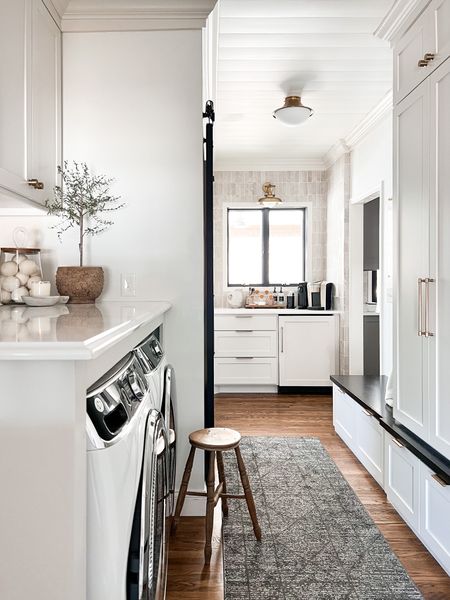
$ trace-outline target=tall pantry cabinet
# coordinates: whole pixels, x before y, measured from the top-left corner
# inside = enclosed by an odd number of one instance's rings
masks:
[[[394,48],[394,161],[395,214],[397,237],[396,276],[396,318],[395,361],[397,385],[394,417],[439,452],[450,459],[450,337],[450,61],[450,0],[434,0],[425,10]]]

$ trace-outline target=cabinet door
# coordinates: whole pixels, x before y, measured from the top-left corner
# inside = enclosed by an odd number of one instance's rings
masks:
[[[337,386],[333,386],[333,424],[336,432],[351,450],[355,453],[357,445],[357,423],[358,417],[357,410],[357,406],[355,402]]]
[[[386,432],[385,434],[385,489],[388,499],[411,528],[417,532],[419,531],[420,492],[420,461],[399,442]]]
[[[431,137],[435,142],[431,147],[431,240],[430,249],[431,267],[430,274],[433,281],[429,283],[430,320],[427,329],[435,335],[426,338],[430,353],[429,372],[430,433],[429,443],[439,452],[450,459],[450,380],[448,374],[450,362],[450,235],[450,171],[449,167],[450,147],[450,60],[446,60],[430,77]]]
[[[435,52],[435,59],[428,65],[432,68],[436,68],[438,66],[450,56],[450,0],[434,0],[428,8],[426,12],[430,13],[430,17],[433,23],[434,37],[434,48],[430,52]]]
[[[278,362],[276,358],[242,358],[215,358],[215,385],[237,385],[241,386],[258,385],[276,385],[278,380]]]
[[[279,369],[280,375],[279,386],[330,386],[330,375],[338,372],[337,351],[337,316],[320,316],[313,315],[309,316],[279,316]]]
[[[214,345],[215,351],[215,357],[277,357],[277,335],[276,331],[241,331],[215,331],[215,341]]]
[[[430,65],[420,67],[418,63],[423,58],[426,53],[434,53],[435,46],[433,20],[430,13],[425,12],[403,37],[400,40],[394,49],[394,102],[397,103],[406,96],[422,81],[426,78],[429,73]]]
[[[383,430],[378,421],[370,412],[357,405],[357,415],[356,426],[357,436],[356,455],[368,471],[380,486],[384,487],[384,467],[383,463],[384,451],[383,445],[384,437]]]
[[[0,79],[0,187],[12,192],[28,197],[30,190],[26,182],[26,100],[26,69],[28,45],[27,32],[30,16],[29,11],[30,5],[26,0],[0,1]]]
[[[436,477],[432,471],[422,463],[421,466],[421,508],[420,529],[421,539],[435,557],[449,574],[450,572],[450,485],[446,485],[444,481]]]
[[[420,309],[423,301],[423,286],[417,279],[427,277],[429,272],[429,83],[427,79],[396,107],[394,114],[396,148],[394,149],[395,163],[394,169],[395,185],[395,214],[397,234],[396,263],[396,278],[397,282],[395,298],[396,312],[396,342],[395,358],[397,374],[396,400],[394,404],[394,417],[425,440],[428,436],[428,417],[424,390],[427,385],[424,366],[427,360],[425,338],[420,334],[424,330],[423,313]]]
[[[61,81],[61,32],[41,0],[33,0],[32,29],[31,101],[30,105],[31,125],[29,148],[29,162],[28,177],[37,179],[44,184],[44,189],[35,192],[34,201],[43,201],[51,195],[53,187],[57,184],[57,166],[60,162],[60,149]]]

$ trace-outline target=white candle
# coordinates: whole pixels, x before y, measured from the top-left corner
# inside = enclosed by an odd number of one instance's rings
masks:
[[[50,296],[51,287],[51,283],[48,281],[36,281],[31,284],[31,295],[34,296],[43,297]]]

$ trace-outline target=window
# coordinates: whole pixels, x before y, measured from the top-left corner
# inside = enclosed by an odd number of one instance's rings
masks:
[[[228,254],[227,259],[228,273],[227,286],[257,286],[292,285],[305,280],[305,208],[259,208],[255,209],[227,209]]]

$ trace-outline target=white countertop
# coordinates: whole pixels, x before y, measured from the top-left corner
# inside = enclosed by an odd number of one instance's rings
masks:
[[[170,302],[128,301],[107,301],[94,304],[74,305],[58,305],[50,307],[26,307],[22,305],[0,306],[0,360],[45,360],[60,359],[69,360],[92,359],[98,356],[142,325],[160,319],[171,307]]]
[[[241,308],[215,308],[215,314],[219,315],[247,314],[251,315],[254,314],[262,315],[266,314],[271,315],[275,314],[280,315],[328,315],[339,314],[340,311],[334,310],[319,310],[297,309],[269,308],[264,308],[260,309],[256,308],[251,309]]]

